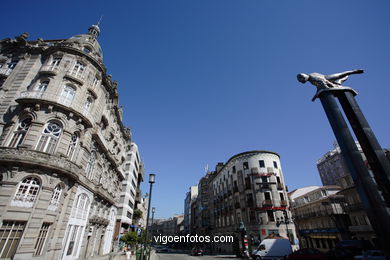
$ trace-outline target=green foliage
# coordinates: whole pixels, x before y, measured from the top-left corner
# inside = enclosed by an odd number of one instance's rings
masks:
[[[143,217],[143,214],[141,210],[139,209],[135,209],[133,212],[133,219],[136,220],[137,220]]]
[[[132,246],[138,243],[139,239],[136,232],[129,232],[127,233],[121,237],[121,241],[125,243],[126,245],[130,245]]]

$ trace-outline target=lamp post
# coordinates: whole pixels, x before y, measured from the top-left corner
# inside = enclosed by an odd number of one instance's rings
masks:
[[[151,227],[153,227],[154,215],[155,211],[155,207],[152,207],[152,214]],[[148,258],[148,260],[150,260],[150,257],[151,245],[153,242],[153,238],[149,247]],[[153,235],[152,231],[151,233],[151,237]]]
[[[148,206],[147,213],[147,217],[145,231],[145,237],[146,241],[148,241],[148,230],[149,218],[150,208],[152,196],[152,186],[154,182],[155,184],[155,174],[149,174],[149,181],[150,185],[149,196]],[[147,242],[144,245],[144,247],[141,251],[141,260],[143,260],[144,253],[144,249],[146,247],[147,243]],[[149,250],[150,252],[150,249]]]

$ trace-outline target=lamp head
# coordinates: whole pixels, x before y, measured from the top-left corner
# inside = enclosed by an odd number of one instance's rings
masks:
[[[155,174],[149,174],[149,183],[151,184],[155,183]]]

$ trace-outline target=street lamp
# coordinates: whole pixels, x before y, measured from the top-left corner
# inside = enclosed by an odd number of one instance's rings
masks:
[[[147,217],[145,231],[145,238],[147,242],[148,240],[148,232],[149,218],[150,208],[152,196],[152,186],[155,182],[155,174],[149,174],[149,180],[150,186],[149,195],[148,208],[147,213]],[[144,243],[144,247],[141,251],[141,260],[143,260],[145,244]],[[149,249],[149,258],[150,256],[150,247]]]

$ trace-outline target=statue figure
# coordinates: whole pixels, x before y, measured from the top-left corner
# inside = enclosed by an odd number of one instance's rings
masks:
[[[352,88],[345,86],[340,85],[349,78],[347,77],[352,74],[360,74],[364,72],[364,71],[360,69],[358,70],[354,70],[337,73],[329,75],[325,75],[317,73],[313,73],[309,74],[301,73],[297,75],[298,82],[305,83],[308,81],[313,85],[317,87],[316,95],[312,99],[313,102],[323,91],[334,90],[349,90],[357,94]]]

